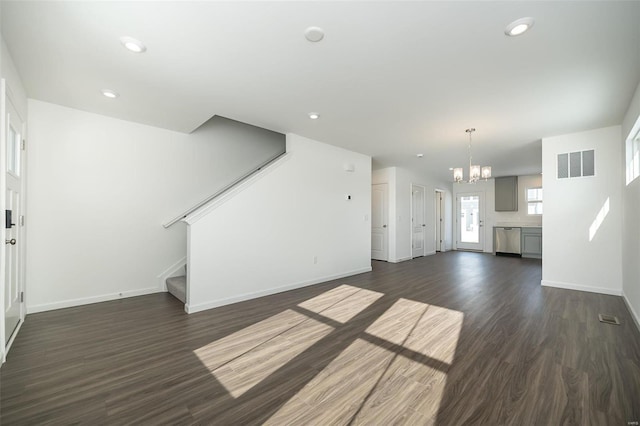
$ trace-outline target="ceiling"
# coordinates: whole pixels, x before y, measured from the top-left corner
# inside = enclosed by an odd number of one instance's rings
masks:
[[[493,176],[541,173],[541,138],[549,136],[620,124],[640,77],[640,1],[423,2],[188,2],[56,2],[2,1],[2,32],[29,97],[70,107],[187,133],[216,114],[284,133],[290,132],[373,156],[374,167],[399,166],[428,173],[440,181],[451,181],[450,167],[468,165],[466,128],[475,126],[473,149],[474,163],[493,166]],[[521,37],[505,37],[504,28],[513,20],[528,16],[535,18],[535,26]],[[133,54],[120,45],[120,36],[136,37],[147,46],[147,53]],[[309,43],[303,35],[308,26],[319,26],[327,33],[321,43]],[[99,90],[106,88],[120,92],[119,99],[104,98]],[[321,113],[319,120],[309,120],[310,111]]]

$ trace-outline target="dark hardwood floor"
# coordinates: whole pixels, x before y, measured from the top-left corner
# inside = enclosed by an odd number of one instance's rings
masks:
[[[4,425],[63,424],[200,424],[204,425],[285,424],[403,424],[626,425],[640,420],[640,335],[620,297],[540,287],[541,267],[540,260],[499,257],[479,253],[449,252],[398,264],[373,262],[373,272],[190,315],[185,314],[179,301],[164,293],[29,315],[0,373],[0,422]],[[622,325],[616,326],[598,322],[598,313],[618,315]]]

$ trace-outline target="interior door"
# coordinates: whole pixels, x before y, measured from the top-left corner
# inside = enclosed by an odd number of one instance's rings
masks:
[[[372,206],[371,259],[388,261],[388,184],[376,184],[372,186]]]
[[[23,234],[20,226],[23,203],[22,197],[24,161],[22,147],[22,137],[24,129],[23,121],[16,111],[10,99],[6,98],[6,105],[7,112],[6,121],[6,157],[5,218],[4,222],[5,230],[5,299],[4,313],[5,317],[5,343],[9,342],[21,318],[22,291],[21,284],[21,266],[23,239]]]
[[[426,227],[425,212],[425,187],[417,185],[412,185],[412,217],[411,221],[412,225],[412,258],[424,256],[425,252]]]
[[[444,236],[443,228],[444,224],[443,217],[444,219],[443,201],[442,192],[436,190],[435,195],[435,216],[436,220],[435,227],[435,241],[436,251],[443,251],[443,234]]]
[[[484,216],[483,193],[479,192],[458,194],[457,199],[457,249],[484,251],[484,234],[483,230]]]

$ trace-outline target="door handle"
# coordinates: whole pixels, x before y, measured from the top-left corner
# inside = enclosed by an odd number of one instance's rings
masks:
[[[384,228],[385,228],[388,226],[386,225],[381,226]]]
[[[5,244],[15,245],[16,244],[16,240],[17,239],[13,238],[9,240],[5,240]]]
[[[422,227],[425,227],[427,225],[423,224],[422,223]]]

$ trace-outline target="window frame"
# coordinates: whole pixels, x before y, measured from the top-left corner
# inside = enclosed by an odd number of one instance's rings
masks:
[[[527,205],[527,216],[542,216],[543,212],[543,190],[542,186],[537,186],[533,187],[525,187],[525,201]],[[540,206],[541,213],[529,213],[529,208],[531,205]],[[536,197],[539,193],[539,198],[529,198],[529,190],[536,190]],[[534,210],[538,210],[535,207]]]
[[[639,177],[640,177],[640,115],[626,140],[626,185],[628,185]]]

